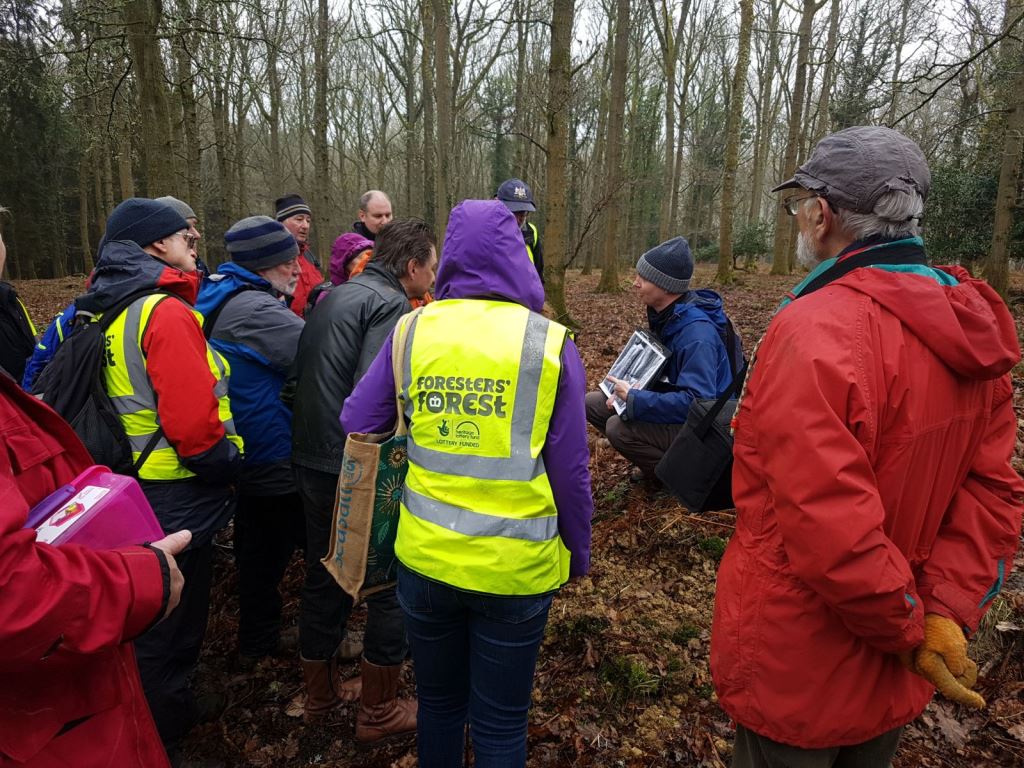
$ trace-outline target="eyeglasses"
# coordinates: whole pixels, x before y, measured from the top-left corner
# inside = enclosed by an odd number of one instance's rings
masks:
[[[173,234],[182,236],[185,240],[186,244],[189,249],[193,249],[198,241],[197,237],[189,234],[188,230],[179,231]]]
[[[818,197],[819,196],[814,194],[806,195],[795,195],[797,194],[786,197],[782,202],[782,205],[790,216],[796,216],[802,203],[807,200]]]

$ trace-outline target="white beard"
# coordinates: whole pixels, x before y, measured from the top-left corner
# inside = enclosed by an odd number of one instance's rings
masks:
[[[802,232],[798,232],[796,252],[797,261],[803,266],[808,269],[813,269],[824,259],[815,251],[813,246],[809,240],[805,238]]]

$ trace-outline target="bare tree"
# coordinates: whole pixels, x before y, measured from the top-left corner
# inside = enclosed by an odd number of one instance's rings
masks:
[[[739,162],[740,128],[750,54],[750,43],[753,20],[753,0],[740,0],[740,24],[736,65],[731,87],[726,132],[726,141],[719,233],[719,261],[717,275],[718,282],[729,285],[733,280],[733,245],[732,241],[737,170]]]
[[[610,292],[619,291],[618,259],[620,247],[618,240],[618,218],[623,213],[622,196],[623,175],[622,166],[623,126],[623,114],[625,106],[626,61],[629,44],[629,0],[616,0],[616,22],[608,126],[606,177],[606,192],[610,205],[605,236],[602,264],[602,274],[598,286],[599,291]]]

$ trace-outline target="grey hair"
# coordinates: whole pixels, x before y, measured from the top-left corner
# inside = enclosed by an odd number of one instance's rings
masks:
[[[390,202],[390,198],[383,192],[379,190],[368,190],[359,198],[359,210],[366,212],[369,204],[375,196],[380,195]]]
[[[837,216],[839,227],[848,235],[857,240],[873,236],[892,238],[918,236],[920,232],[920,220],[923,214],[923,199],[919,192],[889,191],[880,196],[872,213],[860,213],[837,207]]]

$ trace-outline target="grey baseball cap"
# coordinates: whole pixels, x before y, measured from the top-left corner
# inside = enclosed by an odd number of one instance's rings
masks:
[[[775,187],[772,192],[799,187],[814,192],[838,207],[861,213],[871,213],[880,196],[889,191],[919,192],[923,200],[927,198],[930,185],[930,174],[925,157],[917,143],[893,129],[877,126],[858,126],[845,129],[825,137],[818,142],[806,162],[797,168],[792,178]]]

